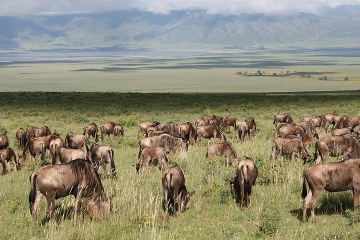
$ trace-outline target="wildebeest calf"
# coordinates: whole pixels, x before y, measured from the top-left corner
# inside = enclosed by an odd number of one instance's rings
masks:
[[[18,169],[18,164],[16,160],[16,155],[13,149],[11,148],[5,148],[0,150],[0,162],[2,162],[2,168],[3,168],[1,172],[4,174],[6,170],[5,163],[6,161],[8,164],[8,170],[10,173],[10,162],[12,162],[14,171],[16,172]]]
[[[168,216],[169,208],[171,208],[174,216],[176,216],[175,201],[178,197],[178,210],[179,214],[184,212],[190,198],[195,192],[188,192],[185,185],[185,178],[181,169],[177,164],[165,170],[162,176],[162,182],[164,198],[163,202],[165,207],[165,211]]]
[[[304,198],[303,211],[303,221],[306,221],[306,211],[310,204],[310,209],[313,223],[316,223],[315,214],[314,210],[317,201],[321,193],[324,189],[330,192],[336,192],[343,191],[352,190],[353,194],[354,202],[354,212],[356,213],[358,208],[358,204],[360,188],[360,159],[350,159],[344,160],[340,162],[333,162],[314,165],[303,171],[303,184],[302,197]],[[306,187],[306,181],[308,184],[310,189],[308,193]]]
[[[237,157],[236,153],[233,148],[229,142],[223,142],[221,143],[215,143],[208,146],[207,149],[206,158],[210,158],[214,156],[225,156],[227,161],[227,165],[228,167],[229,163],[230,160],[233,165],[234,161]]]
[[[170,150],[162,147],[149,147],[151,148],[147,148],[143,149],[140,155],[138,162],[135,166],[137,171],[138,173],[144,164],[148,170],[150,164],[153,160],[158,160],[159,166],[161,170],[167,166],[168,162],[168,158]]]

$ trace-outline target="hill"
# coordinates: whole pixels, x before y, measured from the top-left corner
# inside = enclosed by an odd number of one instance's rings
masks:
[[[322,17],[301,13],[295,16],[272,16],[263,14],[221,15],[211,15],[197,11],[186,12],[182,11],[174,11],[167,15],[156,14],[134,10],[65,15],[50,15],[19,17],[0,17],[0,49],[70,49],[111,48],[120,49],[167,48],[200,49],[209,47],[214,48],[250,48],[287,47],[352,46],[357,45],[360,33],[360,20],[334,17]]]

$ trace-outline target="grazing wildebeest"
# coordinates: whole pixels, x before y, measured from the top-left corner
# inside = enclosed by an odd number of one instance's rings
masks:
[[[22,164],[27,160],[27,153],[38,160],[38,162],[42,161],[44,165],[46,163],[45,156],[45,144],[42,140],[31,138],[29,139],[28,139],[26,144],[22,153],[22,155],[19,155],[19,163]]]
[[[321,138],[316,142],[315,147],[315,151],[314,158],[316,159],[315,163],[319,163],[325,161],[327,155],[334,157],[341,155],[343,159],[349,158],[356,157],[360,156],[360,146],[358,141],[355,137],[350,134],[345,135],[331,136],[326,136]],[[319,156],[316,155],[319,154]]]
[[[163,147],[164,149],[168,149],[172,151],[180,149],[182,151],[187,151],[188,147],[187,143],[181,138],[174,137],[167,134],[163,134],[159,136],[148,137],[143,139],[139,142],[139,150],[138,159],[140,159],[140,155],[143,149],[151,147]]]
[[[236,117],[232,116],[225,116],[223,119],[222,125],[220,126],[222,126],[221,130],[225,132],[228,130],[229,130],[230,133],[230,127],[233,127],[235,132],[237,127],[236,121],[237,121]]]
[[[353,194],[354,203],[353,208],[354,213],[357,213],[359,196],[360,188],[360,159],[354,158],[356,159],[349,159],[338,162],[325,163],[314,165],[303,171],[303,183],[302,198],[304,199],[303,208],[303,220],[305,223],[307,215],[306,212],[310,204],[310,209],[313,223],[316,223],[315,214],[315,206],[318,199],[321,193],[324,189],[330,192],[336,192],[343,191],[352,190]],[[309,186],[309,192],[307,192],[306,185],[306,181]]]
[[[45,153],[48,148],[49,151],[50,143],[51,141],[55,139],[60,138],[60,135],[59,134],[55,135],[56,134],[49,134],[51,135],[43,136],[42,136],[34,138],[36,140],[40,140],[44,142],[44,143]]]
[[[180,124],[178,126],[178,132],[181,138],[186,142],[189,144],[195,144],[196,134],[196,130],[192,124],[193,123],[188,122],[184,122],[186,123]]]
[[[347,127],[343,128],[335,129],[332,131],[332,136],[341,135],[347,134],[351,134],[351,127]]]
[[[333,127],[335,123],[335,119],[340,116],[338,115],[340,114],[334,113],[326,113],[328,114],[324,114],[323,116],[325,120],[325,123],[324,128],[326,133],[328,129],[328,128],[331,124]]]
[[[86,155],[88,151],[87,141],[87,138],[82,134],[75,134],[71,132],[69,132],[66,137],[65,140],[65,147],[75,149],[81,149],[83,150]]]
[[[53,165],[60,164],[68,163],[71,161],[78,159],[87,160],[87,156],[86,155],[82,150],[78,149],[72,149],[63,147],[59,147],[59,149],[56,145],[55,150],[55,154],[53,155],[52,162]]]
[[[250,132],[253,128],[253,132],[257,132],[258,130],[256,127],[256,123],[253,117],[251,117],[244,120],[247,124]]]
[[[144,122],[139,125],[139,132],[143,133],[145,137],[145,134],[148,128],[150,127],[154,127],[158,125],[159,124],[161,123],[159,122],[156,121],[152,122]]]
[[[208,146],[210,143],[210,139],[213,138],[214,138],[215,141],[222,141],[220,142],[226,141],[226,137],[225,136],[217,125],[212,124],[210,125],[198,126],[196,129],[196,145],[200,145],[201,139],[201,137],[209,139],[208,140]]]
[[[114,153],[113,149],[108,146],[98,144],[94,142],[90,148],[88,155],[88,159],[92,162],[96,170],[100,166],[102,167],[104,172],[104,176],[107,176],[107,173],[106,164],[110,164],[110,169],[111,177],[115,178],[116,176],[116,170],[114,162]]]
[[[0,149],[6,148],[9,147],[9,142],[8,138],[6,134],[2,134],[4,135],[0,135]]]
[[[42,136],[46,136],[51,134],[51,131],[48,126],[38,127],[33,127],[31,126],[27,128],[26,135],[26,139],[29,140],[30,138],[34,138]]]
[[[22,150],[25,146],[26,142],[26,134],[25,130],[21,127],[16,131],[16,140],[18,144],[18,148]]]
[[[310,122],[312,127],[312,131],[314,131],[315,132],[317,127],[318,127],[320,131],[325,131],[325,126],[327,122],[326,121],[324,117],[325,116],[321,116],[313,115],[312,116],[306,117],[301,120],[304,121],[308,121]]]
[[[169,208],[171,208],[174,216],[176,216],[176,211],[175,202],[178,197],[178,210],[179,214],[183,213],[188,204],[190,197],[196,192],[188,192],[185,185],[185,178],[183,173],[180,167],[176,163],[175,165],[166,169],[162,175],[162,183],[164,198],[163,202],[167,216],[169,212]]]
[[[145,165],[145,166],[149,171],[149,164],[156,160],[158,161],[160,170],[164,169],[167,166],[168,162],[168,158],[170,150],[169,149],[165,149],[162,147],[149,147],[151,148],[146,148],[141,151],[140,157],[138,161],[135,166],[137,172],[139,172],[141,168]]]
[[[124,134],[124,129],[122,125],[120,124],[115,124],[113,131],[113,133],[114,137],[121,136],[125,135]]]
[[[229,166],[229,164],[230,160],[233,165],[235,160],[237,159],[237,155],[232,146],[229,142],[221,142],[223,143],[218,143],[210,144],[207,148],[206,158],[210,158],[214,156],[222,156],[226,157],[226,165]]]
[[[58,149],[65,146],[65,145],[64,141],[60,138],[55,138],[57,139],[52,140],[49,145],[49,149],[50,155],[52,159],[52,164],[55,165],[56,160],[55,156],[57,149]]]
[[[57,227],[54,210],[55,200],[72,194],[76,199],[74,211],[73,222],[75,225],[78,212],[83,213],[82,208],[82,199],[86,199],[86,208],[89,214],[92,219],[101,219],[106,218],[109,216],[111,209],[111,199],[105,195],[103,186],[97,172],[93,167],[90,162],[82,160],[74,160],[67,164],[63,164],[50,166],[46,166],[37,171],[30,176],[31,189],[29,195],[30,212],[34,223],[36,223],[37,215],[37,209],[39,206],[42,196],[45,196],[47,200],[47,213],[54,224]]]
[[[256,180],[258,175],[258,171],[252,159],[246,157],[246,159],[242,160],[237,167],[236,176],[232,178],[230,176],[229,178],[231,194],[233,198],[236,198],[237,202],[240,201],[239,207],[242,211],[244,203],[248,207],[252,206],[251,205],[252,188]]]
[[[333,128],[333,130],[341,128],[349,127],[360,124],[360,117],[354,117],[344,116],[340,116],[337,120]]]
[[[316,130],[313,127],[312,122],[308,121],[303,121],[299,122],[294,125],[299,126],[305,131],[303,132],[313,132]]]
[[[246,137],[246,140],[250,140],[250,129],[248,123],[245,121],[241,121],[237,123],[238,136],[240,141],[243,142],[245,139]]]
[[[178,125],[174,122],[164,122],[166,123],[161,123],[155,126],[156,131],[162,131],[163,133],[171,135],[171,136],[180,137],[178,131]]]
[[[305,133],[305,131],[300,126],[294,125],[283,124],[278,127],[276,131],[278,137],[284,137],[290,135],[301,135]]]
[[[316,133],[308,133],[304,132],[306,133],[300,134],[300,136],[305,147],[308,152],[311,143],[316,143],[317,140],[319,140],[319,135]]]
[[[195,125],[196,127],[201,126],[209,125],[211,124],[208,119],[203,118],[205,117],[200,117],[202,118],[197,119],[195,123]]]
[[[114,133],[113,132],[115,124],[114,122],[107,122],[109,123],[102,124],[100,127],[101,135],[101,139],[103,140],[106,134],[109,138],[109,136]]]
[[[275,127],[276,129],[278,124],[279,123],[285,123],[292,124],[294,123],[290,114],[286,113],[284,114],[280,114],[274,115],[274,119],[273,123]]]
[[[10,171],[10,161],[13,165],[13,170],[16,172],[18,169],[18,164],[16,159],[16,155],[13,149],[11,148],[5,148],[0,150],[0,162],[1,160],[4,164],[3,170],[4,174],[6,169],[5,165],[5,162],[7,162],[8,168],[9,173]]]
[[[83,131],[84,129],[83,135],[87,137],[89,139],[91,135],[95,141],[96,142],[98,142],[98,129],[97,124],[93,122],[93,123],[88,124],[84,126]]]
[[[299,137],[293,136],[287,136],[285,137],[278,137],[274,139],[272,147],[272,158],[273,160],[277,158],[279,156],[283,159],[284,154],[285,155],[290,155],[292,160],[296,162],[296,158],[301,158],[304,162],[305,163],[311,161],[311,157],[309,154],[302,141]]]

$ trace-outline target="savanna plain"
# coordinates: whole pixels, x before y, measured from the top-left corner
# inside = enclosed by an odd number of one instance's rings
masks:
[[[110,121],[124,125],[125,135],[120,137],[106,137],[99,143],[111,146],[115,153],[116,179],[103,178],[102,183],[107,194],[116,193],[112,200],[113,206],[110,218],[99,221],[91,221],[86,211],[83,223],[79,220],[74,227],[71,217],[75,200],[73,196],[58,199],[55,205],[56,217],[60,227],[56,229],[45,214],[46,202],[44,197],[39,208],[37,225],[33,224],[29,210],[28,197],[30,189],[29,176],[41,166],[29,160],[18,172],[10,171],[0,177],[0,239],[213,239],[358,239],[359,224],[352,212],[353,201],[352,192],[329,193],[324,191],[316,205],[317,224],[302,221],[302,171],[315,163],[295,162],[288,158],[281,160],[271,160],[271,148],[275,133],[272,116],[279,113],[290,113],[296,122],[307,116],[335,112],[352,116],[360,116],[357,69],[349,66],[357,59],[351,58],[348,65],[338,59],[336,66],[309,64],[304,67],[294,63],[292,67],[278,66],[261,65],[239,68],[227,62],[230,68],[224,68],[225,64],[199,67],[199,61],[192,59],[168,61],[148,59],[150,66],[158,66],[154,70],[144,69],[145,59],[141,58],[136,66],[129,66],[130,70],[124,70],[123,60],[117,68],[107,68],[115,64],[113,60],[96,60],[92,66],[83,60],[49,62],[39,61],[24,61],[2,63],[1,68],[4,77],[0,80],[3,87],[0,96],[0,133],[6,133],[15,152],[20,154],[15,141],[15,132],[19,127],[46,126],[65,137],[68,132],[82,133],[84,125],[94,122],[99,125]],[[190,145],[186,153],[170,153],[169,165],[176,163],[183,169],[188,190],[195,191],[185,212],[177,217],[166,217],[162,205],[161,173],[156,165],[150,167],[150,171],[137,173],[133,165],[137,162],[138,144],[143,136],[138,131],[140,122],[151,121],[183,123],[187,121],[194,123],[198,117],[213,115],[221,116],[233,115],[240,121],[250,117],[254,118],[260,131],[254,134],[249,141],[241,142],[233,129],[226,133],[227,140],[232,144],[240,160],[245,156],[253,158],[260,173],[253,189],[252,207],[241,211],[230,195],[228,176],[235,176],[236,165],[227,167],[225,158],[219,157],[205,159],[207,140],[202,140],[200,146]],[[284,73],[284,77],[236,75],[237,70],[255,74],[258,69],[265,75],[269,72]],[[310,78],[301,78],[297,75],[285,75],[286,71],[313,72]],[[227,83],[222,87],[218,79],[231,80],[238,88]],[[317,72],[328,77],[328,81],[318,80]],[[205,57],[211,64],[221,61]],[[326,161],[339,161],[337,157],[328,157]],[[186,87],[181,85],[183,80],[193,84]],[[253,56],[253,61],[263,61],[260,56]],[[153,88],[153,81],[158,82],[159,90]],[[120,86],[126,80],[128,76],[128,87]],[[179,70],[179,61],[187,64]],[[280,84],[276,88],[269,87],[272,83]],[[310,155],[314,153],[314,146],[310,146]],[[321,60],[330,61],[328,55]],[[51,164],[51,159],[47,156],[47,164]],[[207,86],[207,79],[214,84]],[[170,86],[166,93],[165,83]],[[94,141],[90,137],[89,146]],[[278,55],[269,58],[282,58]],[[178,87],[175,91],[172,83]],[[229,57],[222,55],[222,60]]]

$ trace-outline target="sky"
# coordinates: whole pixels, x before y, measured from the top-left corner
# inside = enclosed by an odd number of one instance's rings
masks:
[[[360,0],[0,0],[0,16],[25,16],[43,14],[67,14],[97,12],[105,12],[109,11],[135,9],[160,14],[168,14],[172,11],[178,10],[189,11],[194,10],[203,11],[210,14],[226,14],[257,13],[274,14],[289,15],[300,12],[304,12],[319,15],[334,14],[340,16],[344,14],[350,15],[356,17],[360,16]]]

